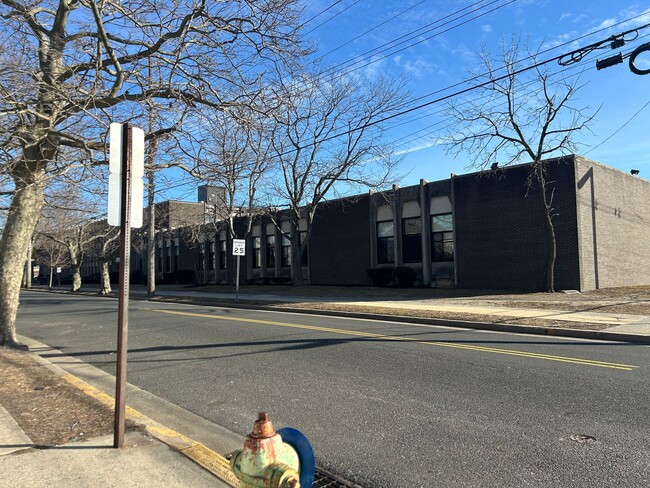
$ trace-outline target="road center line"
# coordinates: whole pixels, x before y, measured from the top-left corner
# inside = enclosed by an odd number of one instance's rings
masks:
[[[250,323],[325,332],[384,340],[388,341],[409,342],[426,345],[468,350],[523,357],[583,365],[630,371],[639,366],[586,359],[552,355],[475,345],[450,343],[442,341],[422,341],[414,338],[390,335],[385,335],[367,332],[307,325],[266,320],[235,317],[157,309],[147,309],[151,312],[204,318],[215,320],[219,320]]]

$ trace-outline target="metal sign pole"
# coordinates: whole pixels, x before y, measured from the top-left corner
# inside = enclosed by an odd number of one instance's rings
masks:
[[[121,185],[120,256],[118,316],[117,358],[116,371],[115,416],[114,431],[114,448],[123,448],[125,428],[125,407],[127,352],[128,315],[129,287],[129,276],[131,229],[130,221],[131,209],[131,166],[132,126],[129,122],[122,125],[122,164]]]
[[[240,282],[240,260],[241,256],[237,255],[236,276],[236,301],[238,301],[239,290]]]

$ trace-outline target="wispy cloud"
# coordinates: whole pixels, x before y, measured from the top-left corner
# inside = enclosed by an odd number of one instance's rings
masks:
[[[493,27],[489,24],[486,24],[482,26],[482,31],[485,33],[489,33],[493,31]]]
[[[417,57],[414,59],[409,59],[400,55],[393,57],[394,64],[404,72],[414,76],[419,77],[427,73],[432,73],[436,71],[437,66],[433,63],[427,61],[422,57]]]
[[[433,147],[442,144],[442,142],[440,139],[436,138],[437,139],[425,142],[421,142],[415,145],[395,152],[395,156],[398,156],[408,154]]]

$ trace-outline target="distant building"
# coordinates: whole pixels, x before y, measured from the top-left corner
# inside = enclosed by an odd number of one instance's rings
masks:
[[[544,289],[547,242],[542,206],[536,188],[527,186],[529,163],[457,176],[434,182],[422,181],[417,185],[328,201],[317,208],[307,252],[301,257],[305,283],[321,285],[370,285],[372,270],[410,268],[417,273],[415,284],[420,286],[533,291]],[[547,180],[552,188],[557,250],[555,273],[556,289],[588,290],[597,288],[650,284],[650,256],[647,249],[650,238],[650,181],[573,155],[548,161]],[[213,225],[197,230],[198,204],[170,201],[170,222],[158,238],[157,273],[159,278],[181,271],[198,283],[234,283],[235,269],[230,240],[225,228]],[[242,236],[242,222],[235,221],[235,232],[248,243],[240,272],[242,281],[281,282],[290,278],[289,242],[269,218],[264,216],[255,219],[250,235]],[[276,216],[283,231],[289,231],[281,210]],[[141,266],[147,261],[137,256],[131,261]],[[302,220],[299,230],[304,235],[307,223]],[[210,189],[198,192],[207,198]],[[190,217],[181,225],[185,211]]]

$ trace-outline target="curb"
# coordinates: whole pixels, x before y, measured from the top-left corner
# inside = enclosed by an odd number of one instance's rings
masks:
[[[231,470],[229,461],[224,457],[200,443],[178,432],[159,423],[127,405],[125,409],[126,418],[138,427],[142,428],[151,436],[183,455],[211,473],[225,483],[234,488],[240,488],[240,483]],[[67,372],[58,366],[48,361],[37,353],[29,352],[36,360],[48,369],[61,377],[65,381],[79,390],[114,411],[115,403],[114,398],[79,378]]]
[[[133,295],[128,298],[142,301],[190,304],[205,306],[214,306],[252,310],[258,310],[312,315],[316,315],[409,323],[492,331],[575,338],[632,343],[650,344],[650,337],[645,335],[579,329],[492,323],[461,320],[428,318],[356,312],[350,312],[330,310],[315,310],[285,307],[280,308],[267,305],[252,305],[227,301],[190,297],[157,296],[152,299],[146,296]],[[64,290],[32,289],[32,291],[77,295],[116,299],[118,297],[111,295],[102,295],[98,293],[81,291],[72,293]]]

